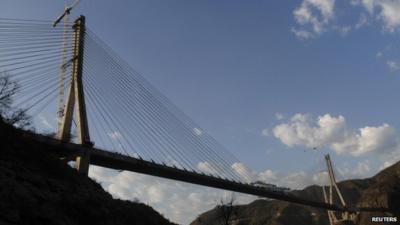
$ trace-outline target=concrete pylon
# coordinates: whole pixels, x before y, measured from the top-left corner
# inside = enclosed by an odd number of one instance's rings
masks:
[[[77,130],[76,128],[77,136],[77,143],[90,147],[93,145],[90,139],[84,94],[84,90],[82,81],[83,67],[84,44],[85,36],[85,16],[80,16],[75,22],[73,26],[74,30],[72,69],[70,86],[69,87],[67,101],[65,106],[62,120],[58,129],[58,138],[62,141],[69,142],[71,138],[71,129],[73,118],[76,120]],[[76,167],[80,173],[88,174],[90,159],[90,153],[88,149],[82,154],[76,157]],[[74,108],[75,110],[75,118],[74,116]]]

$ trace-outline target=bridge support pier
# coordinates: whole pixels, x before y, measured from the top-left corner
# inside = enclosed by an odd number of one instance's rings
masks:
[[[90,139],[85,103],[83,83],[82,80],[84,46],[85,32],[85,16],[81,16],[75,21],[74,28],[74,43],[73,50],[71,82],[70,85],[67,100],[58,130],[58,138],[62,141],[69,142],[71,138],[71,128],[74,117],[76,122],[77,143],[85,146],[92,147],[93,145]],[[90,161],[90,153],[87,147],[83,154],[79,155],[76,159],[76,167],[79,172],[87,175],[88,173]],[[75,118],[74,115],[74,108],[75,110]]]
[[[89,170],[90,160],[90,152],[87,150],[82,153],[81,155],[77,156],[75,162],[76,168],[79,172],[87,175]]]

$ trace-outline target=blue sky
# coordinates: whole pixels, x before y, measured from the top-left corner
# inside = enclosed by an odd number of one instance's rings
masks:
[[[398,153],[398,131],[400,127],[398,100],[400,92],[399,18],[400,0],[362,0],[342,1],[338,0],[258,1],[212,1],[144,0],[126,1],[82,0],[73,12],[73,16],[84,14],[91,29],[164,94],[256,173],[269,172],[278,180],[314,167],[315,160],[322,155],[309,150],[315,145],[321,152],[330,152],[336,165],[344,171],[357,171],[346,177],[365,177],[373,174],[385,165],[393,162],[392,156]],[[54,19],[63,10],[64,0],[54,1],[47,0],[27,1],[3,0],[0,4],[0,16],[6,18]],[[160,203],[153,204],[170,218],[179,222],[186,223],[212,203],[199,203],[189,219],[173,213],[171,209]],[[105,188],[118,197],[134,198],[121,193],[116,180],[104,179],[110,171],[100,173],[96,167],[97,172],[93,177],[104,182]],[[189,197],[194,193],[207,200],[206,194],[191,186],[186,189]],[[150,193],[144,201],[152,203]]]

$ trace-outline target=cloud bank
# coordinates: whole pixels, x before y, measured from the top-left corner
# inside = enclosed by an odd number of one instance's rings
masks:
[[[400,0],[352,0],[348,2],[347,7],[352,10],[351,14],[359,14],[359,18],[356,22],[340,25],[337,21],[341,19],[336,17],[337,5],[335,0],[304,0],[293,10],[293,16],[297,26],[291,28],[291,31],[295,34],[297,38],[304,40],[316,38],[328,30],[336,31],[343,36],[347,35],[350,31],[359,29],[364,26],[369,24],[374,21],[381,24],[383,30],[392,33],[399,30],[400,24]]]
[[[308,114],[295,114],[286,122],[279,124],[273,128],[273,133],[276,138],[289,147],[295,147],[316,148],[327,147],[339,154],[346,154],[354,156],[359,156],[374,153],[388,153],[400,150],[400,141],[399,136],[394,128],[385,123],[378,126],[367,126],[356,129],[348,127],[345,118],[341,116],[334,117],[329,114],[322,115],[315,118]]]
[[[326,27],[331,21],[334,15],[334,10],[335,0],[303,0],[300,6],[296,8],[293,12],[294,17],[296,21],[302,28],[292,28],[291,30],[298,38],[303,39],[307,39],[317,37],[325,31]]]

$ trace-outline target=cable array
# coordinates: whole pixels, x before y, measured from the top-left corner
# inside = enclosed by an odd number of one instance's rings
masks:
[[[220,144],[149,83],[144,77],[133,69],[91,31],[87,30],[84,39],[83,72],[83,80],[87,114],[91,139],[99,147],[133,157],[147,160],[181,169],[245,183],[255,181],[253,174]],[[28,114],[34,118],[36,127],[43,128],[52,128],[53,133],[57,127],[57,113],[60,113],[57,104],[57,97],[67,93],[67,89],[71,80],[71,68],[73,44],[73,31],[72,24],[53,28],[51,22],[45,21],[0,19],[0,72],[14,81],[20,86],[14,98],[14,107],[25,109]],[[62,106],[64,99],[59,99],[58,104]]]
[[[88,29],[85,39],[83,79],[89,124],[91,136],[97,146],[134,157],[141,158],[170,166],[232,180],[243,182],[249,182],[254,181],[254,176],[227,150],[172,103],[154,87],[140,74],[132,68],[98,37]]]
[[[51,132],[55,132],[56,126],[56,116],[57,108],[56,101],[59,91],[62,86],[66,90],[69,79],[60,79],[61,71],[65,74],[70,74],[70,68],[66,65],[60,67],[62,58],[71,59],[72,51],[72,36],[73,32],[72,25],[68,23],[65,27],[59,27],[53,28],[52,23],[48,21],[30,20],[17,20],[0,18],[0,75],[17,84],[18,88],[13,99],[13,108],[25,110],[27,114],[32,117],[35,127],[39,130],[45,130]]]

